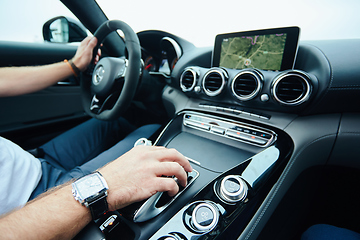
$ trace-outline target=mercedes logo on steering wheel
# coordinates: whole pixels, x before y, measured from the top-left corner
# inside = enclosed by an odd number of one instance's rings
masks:
[[[94,75],[93,76],[93,83],[94,85],[98,85],[102,80],[104,76],[105,70],[103,66],[101,64],[96,70]]]

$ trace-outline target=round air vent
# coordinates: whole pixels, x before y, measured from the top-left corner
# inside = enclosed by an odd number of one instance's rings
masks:
[[[219,95],[222,91],[225,85],[225,82],[227,78],[227,74],[224,70],[220,69],[210,69],[205,75],[203,79],[203,88],[205,93],[209,96],[214,96]]]
[[[182,74],[180,78],[180,86],[182,90],[182,91],[186,92],[191,91],[193,90],[196,84],[197,74],[197,73],[194,69],[188,68]]]
[[[250,71],[242,71],[237,74],[234,78],[232,82],[231,87],[233,93],[239,100],[246,101],[254,98],[260,92],[262,85],[261,78],[257,73]]]
[[[298,105],[303,103],[309,99],[311,93],[311,89],[310,78],[303,74],[299,72],[289,72],[279,76],[274,80],[272,88],[272,94],[275,99],[282,104],[289,105],[293,106]]]

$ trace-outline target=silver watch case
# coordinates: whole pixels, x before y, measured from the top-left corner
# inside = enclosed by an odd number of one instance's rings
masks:
[[[93,202],[101,197],[106,196],[107,196],[108,185],[107,184],[105,180],[99,172],[96,172],[82,177],[77,180],[73,183],[72,184],[72,192],[75,199],[76,200],[83,205],[87,207]]]

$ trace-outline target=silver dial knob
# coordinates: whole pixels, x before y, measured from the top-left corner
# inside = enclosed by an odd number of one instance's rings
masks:
[[[220,189],[220,196],[224,201],[232,203],[244,200],[246,198],[247,194],[248,188],[245,182],[240,176],[234,175],[229,175],[224,178],[221,182]]]
[[[219,212],[217,208],[212,204],[205,202],[198,204],[194,209],[192,213],[192,219],[193,227],[194,227],[196,231],[203,232],[207,232],[213,230],[216,226],[219,220]]]

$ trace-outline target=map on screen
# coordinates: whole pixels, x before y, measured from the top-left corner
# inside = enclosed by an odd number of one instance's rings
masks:
[[[285,46],[287,35],[286,33],[282,33],[278,34],[260,35],[227,38],[222,39],[219,66],[222,67],[235,69],[254,68],[266,70],[279,70],[281,69]]]

